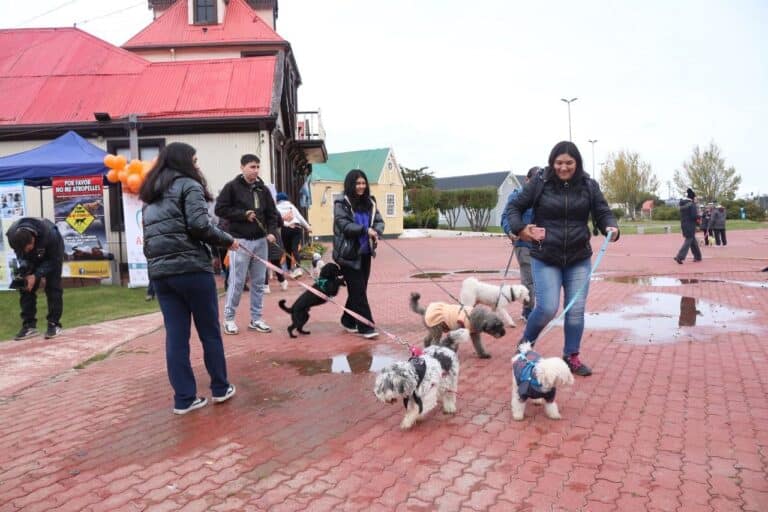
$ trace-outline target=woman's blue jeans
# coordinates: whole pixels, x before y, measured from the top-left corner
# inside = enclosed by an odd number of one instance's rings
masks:
[[[540,333],[544,328],[555,316],[559,308],[561,287],[564,291],[564,306],[568,304],[577,293],[581,293],[570,310],[565,315],[564,329],[565,333],[565,342],[563,355],[567,356],[580,352],[580,345],[584,327],[584,314],[589,285],[591,262],[590,258],[562,267],[547,264],[535,258],[531,258],[532,268],[535,290],[535,306],[528,318],[523,339],[535,342]]]

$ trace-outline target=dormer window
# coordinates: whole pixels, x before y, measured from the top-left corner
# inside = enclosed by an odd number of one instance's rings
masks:
[[[217,0],[193,0],[194,12],[194,24],[217,24],[217,17],[216,8]]]

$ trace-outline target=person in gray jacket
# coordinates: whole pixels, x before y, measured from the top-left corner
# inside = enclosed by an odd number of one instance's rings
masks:
[[[689,248],[694,258],[694,262],[698,262],[702,260],[702,255],[695,237],[696,228],[698,216],[698,210],[696,204],[696,195],[692,189],[688,188],[686,192],[687,198],[681,200],[679,204],[681,221],[681,230],[684,240],[682,245],[674,259],[678,264],[682,264],[686,257],[689,250]]]
[[[726,214],[725,209],[722,205],[718,205],[713,209],[710,221],[710,225],[714,233],[715,245],[720,246],[727,246],[726,231]]]
[[[198,167],[195,148],[185,143],[171,143],[162,150],[140,190],[139,197],[145,204],[142,210],[142,220],[144,239],[144,253],[147,259],[148,271],[163,316],[166,332],[166,364],[170,382],[174,390],[174,414],[184,414],[205,406],[208,399],[197,396],[195,379],[190,360],[190,323],[193,319],[203,348],[205,365],[211,379],[210,387],[214,404],[223,402],[235,395],[235,386],[228,382],[224,350],[219,323],[218,299],[215,284],[210,245],[238,250],[239,244],[233,237],[214,226],[209,215],[207,202],[212,200],[206,181]]]
[[[367,177],[362,170],[355,169],[348,172],[345,178],[344,187],[345,197],[334,202],[333,241],[333,259],[340,267],[346,283],[348,296],[345,307],[373,323],[373,319],[367,296],[367,290],[371,269],[371,262],[376,250],[377,242],[384,230],[384,222],[377,208],[375,199],[371,196]],[[378,336],[378,332],[368,325],[359,321],[345,312],[341,318],[341,325],[347,332],[359,334],[368,339]]]

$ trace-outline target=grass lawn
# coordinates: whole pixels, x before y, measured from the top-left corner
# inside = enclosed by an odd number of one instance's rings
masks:
[[[146,288],[131,288],[105,285],[64,289],[64,310],[61,322],[65,329],[83,325],[159,311],[157,301],[145,301]],[[4,341],[12,339],[21,327],[19,296],[18,292],[12,290],[0,292],[0,310],[7,312],[0,316],[0,340]],[[45,294],[41,289],[38,293],[37,306],[38,330],[44,332],[46,328],[47,303]]]

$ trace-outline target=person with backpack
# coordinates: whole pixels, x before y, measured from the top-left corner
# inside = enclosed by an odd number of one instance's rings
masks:
[[[521,284],[528,289],[530,299],[529,303],[524,305],[522,312],[522,316],[526,323],[535,303],[535,287],[532,274],[530,253],[531,243],[523,240],[511,234],[508,219],[507,210],[523,189],[521,187],[512,191],[508,197],[507,205],[501,219],[501,226],[505,233],[512,239],[514,246],[514,252],[518,262],[521,280]],[[528,183],[543,170],[539,167],[531,167],[527,173],[524,185]],[[532,222],[533,216],[533,210],[530,208],[523,213],[522,219],[524,223],[528,224]]]
[[[618,224],[597,183],[584,171],[582,157],[576,145],[569,141],[562,141],[555,145],[549,155],[548,166],[531,180],[505,210],[510,233],[531,243],[531,260],[535,291],[535,307],[529,316],[521,342],[535,343],[540,333],[555,316],[559,307],[561,288],[564,292],[564,304],[574,303],[565,315],[564,330],[565,338],[563,358],[575,375],[589,376],[593,371],[579,359],[580,348],[584,327],[584,316],[590,276],[592,251],[588,221],[591,214],[600,232],[607,236],[611,232],[611,241],[615,242],[620,236]],[[527,209],[533,209],[533,220],[527,224],[522,218]]]

